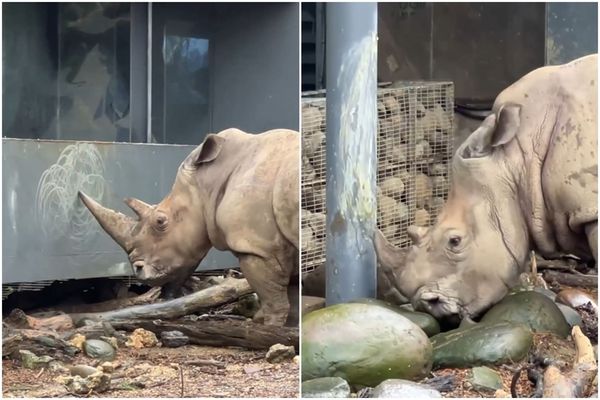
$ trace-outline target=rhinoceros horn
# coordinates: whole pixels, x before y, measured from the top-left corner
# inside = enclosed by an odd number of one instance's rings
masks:
[[[406,260],[406,250],[397,248],[390,243],[384,236],[380,230],[376,228],[374,236],[374,245],[378,261],[383,270],[388,276],[393,275],[404,267]]]
[[[123,201],[141,218],[151,209],[152,209],[152,206],[138,199],[134,198],[127,198]]]
[[[104,207],[83,192],[79,191],[78,194],[81,200],[94,216],[106,232],[124,249],[128,252],[130,232],[135,223],[133,219],[123,214]]]

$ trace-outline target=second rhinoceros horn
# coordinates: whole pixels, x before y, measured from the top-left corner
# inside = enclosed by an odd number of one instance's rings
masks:
[[[136,222],[133,218],[127,216],[121,213],[116,212],[108,208],[104,207],[81,191],[78,194],[81,200],[94,216],[103,228],[125,251],[129,251],[131,234],[130,233]],[[136,209],[130,205],[139,216],[137,208],[140,204],[136,204]]]
[[[152,206],[138,199],[134,198],[127,198],[123,201],[141,218],[143,218],[146,213],[153,208],[152,207]]]

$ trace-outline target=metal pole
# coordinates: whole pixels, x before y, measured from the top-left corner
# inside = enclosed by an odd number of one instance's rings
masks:
[[[376,148],[377,114],[376,100],[377,92],[377,3],[328,3],[326,21],[327,137],[327,206],[326,303],[330,305],[358,298],[376,296],[376,258],[372,241],[373,232],[376,226]]]

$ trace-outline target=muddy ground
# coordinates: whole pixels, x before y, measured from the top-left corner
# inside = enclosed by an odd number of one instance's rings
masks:
[[[188,345],[178,348],[150,348],[138,349],[120,348],[113,363],[117,367],[112,376],[110,389],[102,393],[91,393],[88,397],[138,397],[142,398],[159,397],[298,397],[299,389],[299,364],[292,360],[277,364],[270,364],[265,359],[266,351],[252,351],[235,348],[222,348]],[[68,392],[65,387],[54,380],[60,375],[67,375],[63,372],[46,370],[32,370],[21,367],[18,361],[10,360],[2,360],[2,397],[79,397]],[[73,365],[79,364],[94,365],[94,360],[80,354],[73,360]],[[207,360],[220,362],[216,365],[207,365],[195,366],[190,363]]]

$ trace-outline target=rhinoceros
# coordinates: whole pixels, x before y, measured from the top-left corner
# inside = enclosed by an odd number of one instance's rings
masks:
[[[287,292],[291,277],[298,276],[299,232],[299,133],[291,130],[277,129],[258,134],[248,134],[236,129],[228,129],[216,134],[209,134],[201,145],[194,149],[180,165],[172,190],[158,205],[149,205],[138,199],[128,198],[124,202],[138,215],[135,219],[104,207],[84,193],[78,193],[81,199],[103,228],[127,253],[137,279],[151,286],[163,286],[167,292],[180,287],[193,272],[211,248],[230,251],[238,257],[241,271],[261,300],[261,307],[254,319],[269,325],[284,325],[291,307]]]
[[[386,240],[381,232],[375,232],[374,242],[380,266],[394,274],[395,283],[400,292],[411,299],[413,306],[443,320],[457,321],[463,318],[474,318],[502,298],[518,281],[519,274],[526,269],[531,249],[548,258],[568,253],[590,261],[597,260],[597,55],[590,55],[563,65],[543,67],[531,72],[501,92],[496,99],[491,113],[457,150],[452,161],[452,176],[450,194],[434,225],[429,228],[411,226],[407,231],[414,245],[409,249],[397,249]]]

